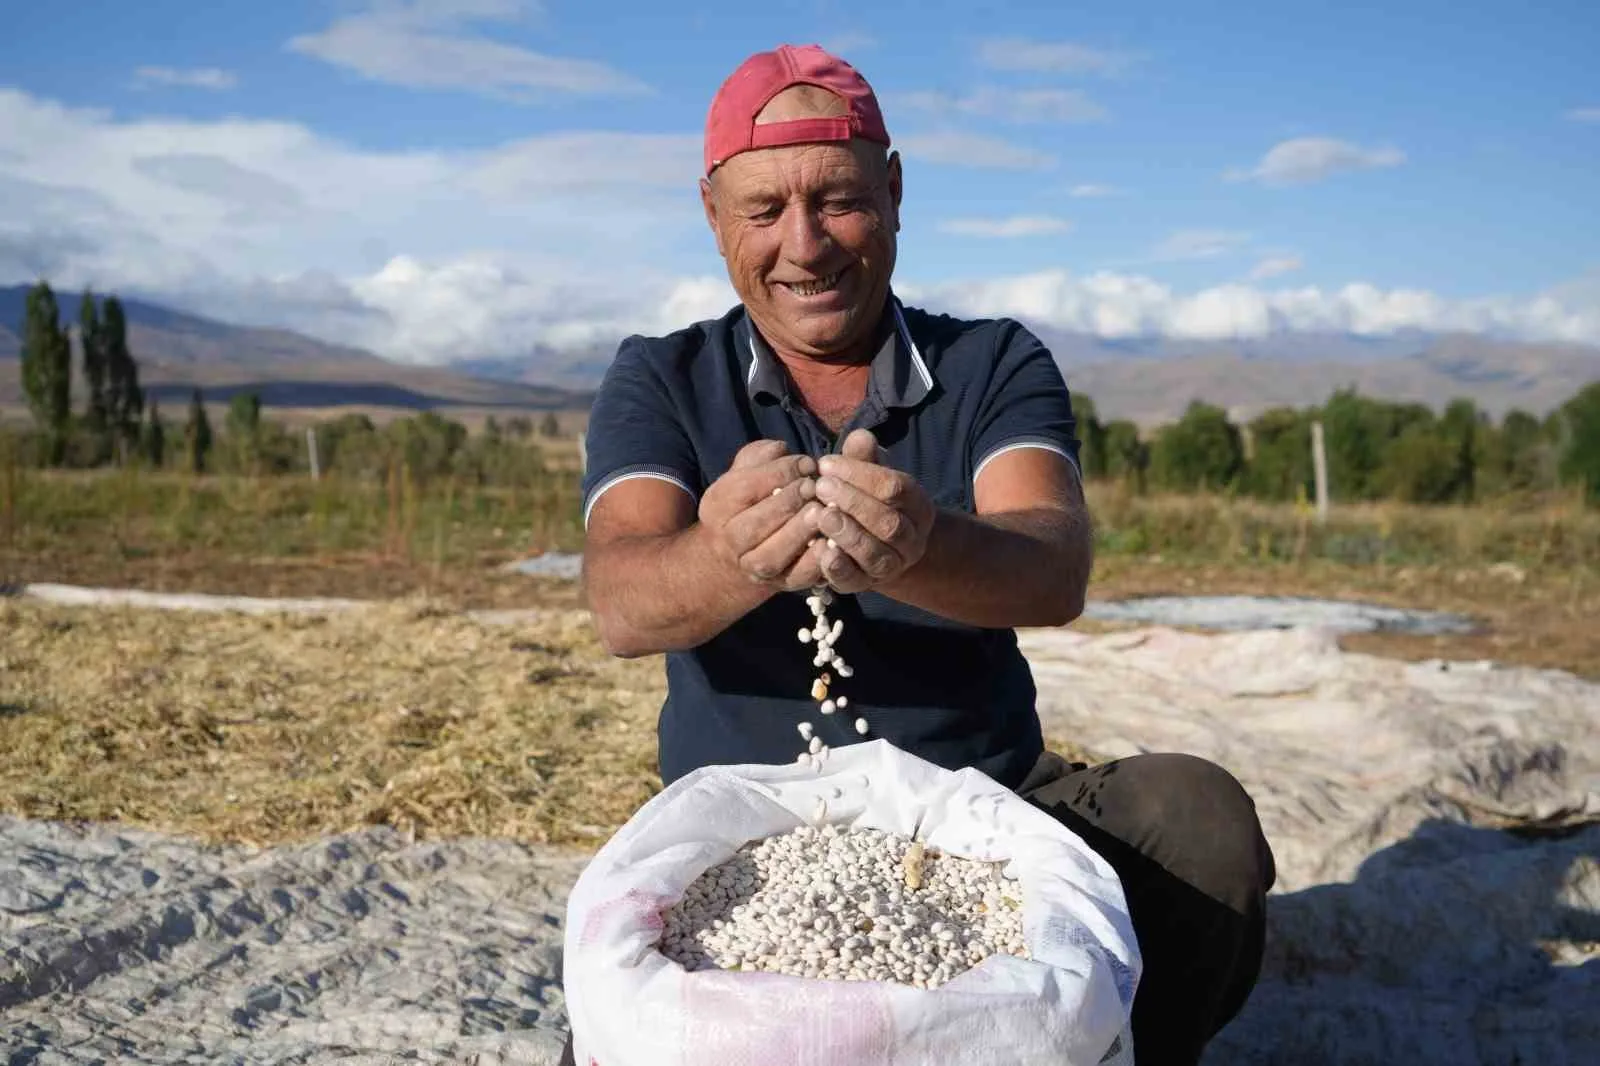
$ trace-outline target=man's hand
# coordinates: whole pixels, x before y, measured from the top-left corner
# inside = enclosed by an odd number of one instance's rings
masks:
[[[729,470],[708,487],[699,504],[698,517],[717,557],[755,583],[784,591],[798,591],[819,584],[822,579],[821,547],[812,543],[821,506],[816,500],[817,462],[808,455],[789,454],[780,441],[762,440],[746,445],[736,456]]]
[[[928,495],[911,476],[888,467],[872,433],[857,429],[846,438],[839,456],[823,456],[818,467],[822,476],[815,484],[815,498],[826,506],[810,512],[815,532],[830,543],[821,552],[821,574],[834,589],[842,593],[856,593],[892,581],[922,560],[937,511]]]

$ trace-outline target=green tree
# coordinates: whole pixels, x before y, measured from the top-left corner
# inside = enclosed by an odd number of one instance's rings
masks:
[[[1097,409],[1091,397],[1083,394],[1073,394],[1071,400],[1080,448],[1080,462],[1086,479],[1096,480],[1105,478],[1108,474],[1108,458],[1106,452],[1106,429],[1099,419]]]
[[[80,302],[79,327],[83,377],[88,390],[85,410],[84,427],[89,439],[90,461],[94,466],[109,461],[113,452],[106,390],[107,368],[107,350],[105,330],[93,291],[86,288]]]
[[[113,295],[106,298],[103,305],[103,323],[107,377],[107,402],[108,418],[119,457],[124,459],[133,453],[139,443],[139,425],[145,399],[139,383],[138,366],[128,347],[126,318],[120,299]]]
[[[1105,424],[1105,439],[1106,473],[1108,477],[1130,484],[1137,491],[1142,492],[1145,487],[1146,474],[1150,461],[1150,451],[1148,446],[1141,438],[1137,427],[1132,421],[1120,419]]]
[[[1221,408],[1199,401],[1192,401],[1180,420],[1161,429],[1151,447],[1150,468],[1152,480],[1158,487],[1181,491],[1226,489],[1234,485],[1245,467],[1241,434]]]
[[[1443,503],[1456,498],[1460,463],[1459,446],[1439,425],[1417,422],[1408,426],[1386,449],[1384,463],[1375,476],[1372,487],[1383,495],[1411,503]]]
[[[543,417],[540,424],[540,435],[546,438],[554,438],[560,435],[559,421],[554,412],[547,412]]]
[[[1266,410],[1250,423],[1253,451],[1245,471],[1244,485],[1249,493],[1260,498],[1275,500],[1295,500],[1303,494],[1308,499],[1315,495],[1315,478],[1311,449],[1311,413],[1283,407]]]
[[[198,475],[206,472],[213,443],[213,435],[200,388],[193,388],[185,431],[185,449],[190,469]]]
[[[1477,474],[1487,442],[1487,435],[1483,426],[1483,417],[1471,399],[1457,399],[1449,404],[1438,424],[1438,432],[1450,448],[1452,463],[1441,491],[1441,499],[1471,503],[1477,496]]]
[[[1564,442],[1559,465],[1559,473],[1563,483],[1580,486],[1591,503],[1600,504],[1600,380],[1588,385],[1558,410],[1564,430]]]
[[[1499,427],[1486,435],[1483,460],[1479,468],[1480,480],[1485,494],[1490,495],[1553,487],[1555,470],[1554,452],[1539,419],[1525,411],[1513,409],[1507,413]]]
[[[376,477],[381,466],[381,439],[372,420],[364,414],[346,414],[322,424],[318,436],[319,460],[325,473],[336,471],[345,476]]]
[[[225,433],[234,470],[242,472],[258,473],[261,448],[261,407],[259,395],[252,391],[236,393],[231,397],[225,421]]]
[[[41,281],[28,292],[21,332],[21,379],[30,410],[40,430],[46,464],[58,467],[64,459],[71,421],[71,342],[61,326],[57,301],[48,283]]]
[[[141,447],[142,454],[151,467],[158,470],[164,466],[166,437],[164,422],[160,415],[157,401],[151,397],[147,411],[147,418],[143,428]]]
[[[384,435],[397,453],[395,457],[403,461],[411,476],[420,482],[449,475],[455,467],[455,459],[467,440],[467,429],[460,423],[446,419],[431,410],[419,415],[394,421],[384,428]]]
[[[1340,500],[1374,499],[1382,494],[1384,485],[1395,480],[1382,472],[1391,446],[1413,425],[1434,423],[1436,419],[1431,409],[1424,404],[1396,404],[1361,396],[1352,389],[1340,389],[1332,395],[1322,409],[1326,443],[1331,497]]]

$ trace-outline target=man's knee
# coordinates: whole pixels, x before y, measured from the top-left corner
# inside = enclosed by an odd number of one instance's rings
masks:
[[[1240,782],[1223,767],[1206,759],[1183,753],[1154,753],[1116,761],[1089,770],[1090,788],[1084,801],[1103,828],[1122,837],[1170,871],[1214,898],[1238,909],[1262,895],[1276,879],[1273,861],[1253,801]]]

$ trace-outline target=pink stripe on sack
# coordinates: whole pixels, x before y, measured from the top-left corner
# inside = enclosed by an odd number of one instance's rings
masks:
[[[887,990],[870,982],[810,980],[759,972],[725,973],[702,970],[684,982],[685,1047],[693,1050],[698,1060],[723,1066],[887,1066],[894,1041],[894,1021]]]
[[[624,926],[636,924],[653,932],[659,932],[665,927],[662,912],[672,902],[666,898],[634,889],[621,896],[594,907],[586,916],[578,940],[578,947],[588,947],[599,941],[605,928],[614,923]]]

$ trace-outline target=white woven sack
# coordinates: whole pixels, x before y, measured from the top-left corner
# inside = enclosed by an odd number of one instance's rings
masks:
[[[1128,1019],[1142,964],[1124,895],[1114,870],[1078,837],[1042,811],[976,770],[948,771],[877,739],[832,751],[820,771],[800,764],[706,767],[684,776],[649,801],[603,846],[579,878],[568,901],[563,980],[577,1064],[588,1066],[1132,1066]],[[657,951],[664,911],[679,900],[693,879],[749,842],[811,823],[818,797],[827,797],[826,822],[911,835],[920,822],[920,838],[932,848],[964,857],[1007,862],[1004,873],[1020,882],[1028,960],[998,954],[933,990],[882,982],[822,980],[751,971],[686,970]]]

